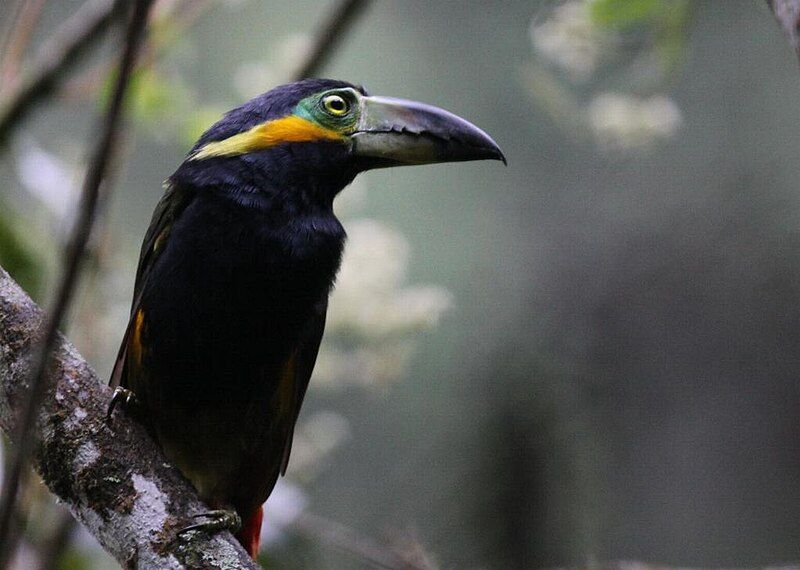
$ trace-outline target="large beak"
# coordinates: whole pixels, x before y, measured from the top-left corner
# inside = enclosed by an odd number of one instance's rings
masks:
[[[355,132],[351,136],[353,143],[353,152],[364,169],[394,166],[488,159],[500,160],[506,163],[506,159],[497,144],[482,130],[465,120],[443,109],[417,102],[386,97],[366,96],[361,98],[361,112]]]

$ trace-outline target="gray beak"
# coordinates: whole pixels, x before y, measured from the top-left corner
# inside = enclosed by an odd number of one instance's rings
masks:
[[[506,162],[505,156],[492,138],[473,124],[443,109],[413,101],[385,97],[367,96],[361,99],[361,113],[355,131],[351,136],[353,151],[363,169],[394,166],[491,159]]]

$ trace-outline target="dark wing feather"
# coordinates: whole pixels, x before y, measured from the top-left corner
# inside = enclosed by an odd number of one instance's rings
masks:
[[[294,430],[299,413],[316,361],[325,325],[328,302],[327,297],[318,303],[310,322],[305,339],[295,353],[294,399],[292,403],[292,417],[284,448],[281,464],[281,475],[285,475],[291,451]]]
[[[142,293],[149,277],[155,260],[163,249],[170,230],[174,221],[186,207],[194,195],[191,191],[183,187],[169,184],[166,188],[165,193],[157,205],[143,242],[137,270],[130,318],[116,359],[109,383],[112,387],[120,386],[126,386],[125,375],[125,363],[131,334],[134,327],[134,318],[140,305]]]

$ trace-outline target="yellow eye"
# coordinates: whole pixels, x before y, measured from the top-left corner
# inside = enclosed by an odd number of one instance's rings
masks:
[[[324,98],[322,102],[324,110],[333,116],[344,116],[349,110],[349,103],[342,97],[338,95],[329,95]]]

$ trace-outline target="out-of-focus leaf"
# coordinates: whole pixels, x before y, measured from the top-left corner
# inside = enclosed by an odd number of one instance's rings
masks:
[[[136,72],[131,81],[131,90],[129,102],[135,117],[148,121],[157,120],[173,113],[176,109],[176,102],[184,99],[186,95],[180,84],[169,81],[156,72],[152,67],[147,67]]]
[[[181,127],[181,138],[184,145],[190,146],[213,124],[221,118],[226,109],[220,106],[212,105],[201,105],[192,112],[188,113]]]
[[[689,0],[672,0],[663,11],[659,24],[659,31],[655,47],[658,53],[665,71],[669,72],[679,66],[682,61],[685,52],[686,30],[689,21],[691,6]]]
[[[12,217],[5,215],[0,215],[0,264],[34,299],[38,299],[40,291],[43,266],[41,261],[25,241],[20,232],[19,228],[11,221]],[[4,205],[0,204],[0,211],[8,213],[9,209]]]
[[[184,111],[185,107],[191,107],[194,103],[194,93],[180,80],[171,79],[151,66],[136,69],[132,76],[130,82],[127,104],[135,121],[161,129],[168,128],[169,122],[176,122]],[[105,104],[110,94],[110,89],[114,82],[114,73],[107,78],[99,95],[101,105]]]
[[[691,5],[689,0],[590,0],[589,9],[591,20],[597,26],[622,30],[634,28],[646,31],[652,38],[653,51],[657,54],[664,76],[668,75],[681,64],[685,51],[686,28],[689,20]]]
[[[70,548],[61,555],[56,566],[58,570],[85,570],[88,568],[96,567],[90,557],[83,554],[74,549]]]
[[[590,4],[590,12],[592,20],[598,25],[622,28],[649,22],[658,17],[664,9],[664,2],[660,0],[593,0]]]

